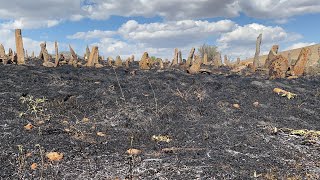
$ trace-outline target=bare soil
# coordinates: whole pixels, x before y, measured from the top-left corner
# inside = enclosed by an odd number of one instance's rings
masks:
[[[286,179],[290,178],[305,179],[318,179],[320,172],[320,142],[318,136],[309,137],[290,133],[290,129],[320,130],[320,76],[308,76],[294,80],[281,79],[272,81],[261,75],[245,76],[230,74],[227,68],[216,69],[214,74],[190,75],[181,70],[176,69],[143,71],[137,70],[135,76],[130,73],[137,65],[129,70],[121,68],[115,70],[107,67],[101,69],[65,67],[51,68],[41,67],[37,61],[24,66],[10,65],[0,65],[0,179],[147,179]],[[273,92],[276,87],[295,93],[297,97],[290,100]],[[59,161],[49,161],[46,155],[49,151],[63,153],[63,159]],[[137,155],[130,155],[126,152],[131,147],[142,151]],[[167,137],[168,142],[158,141],[152,136]],[[23,127],[29,122],[34,126],[30,131]],[[31,169],[32,163],[37,163],[37,168]],[[241,108],[235,108],[232,104],[239,104]]]

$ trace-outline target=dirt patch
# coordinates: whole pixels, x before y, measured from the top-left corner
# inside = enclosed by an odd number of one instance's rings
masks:
[[[174,69],[161,71],[153,70],[136,72],[134,76],[128,70],[120,68],[115,70],[111,68],[94,69],[65,66],[52,69],[39,66],[36,62],[27,66],[0,65],[0,132],[1,144],[0,149],[1,179],[126,179],[232,179],[305,178],[318,179],[320,173],[319,140],[317,136],[310,141],[307,137],[291,134],[281,128],[295,129],[320,130],[320,77],[311,76],[290,80],[283,79],[269,81],[267,77],[259,76],[246,77],[227,73],[227,69],[218,69],[211,75],[206,74],[190,75],[182,71]],[[272,92],[277,87],[294,93],[298,96],[290,100]],[[49,151],[63,153],[63,159],[59,161],[49,161],[46,155]],[[132,147],[142,152],[132,156],[126,152]],[[156,137],[168,137],[170,141],[153,138]],[[30,129],[24,129],[28,123],[34,126]],[[234,108],[237,103],[240,107]]]

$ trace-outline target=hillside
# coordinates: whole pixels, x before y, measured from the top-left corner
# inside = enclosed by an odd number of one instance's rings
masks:
[[[318,61],[319,59],[318,49],[320,46],[320,44],[314,44],[316,45],[308,46],[306,47],[309,48],[310,48],[312,55],[311,55],[309,63],[312,64]],[[284,55],[282,56],[288,57],[289,53],[291,53],[291,58],[294,60],[296,60],[298,57],[300,53],[302,48],[295,49],[283,51],[281,51],[281,47],[280,46],[279,53],[280,55]],[[267,54],[259,57],[261,63],[264,64],[264,63],[267,58]],[[252,58],[242,61],[244,62],[253,62],[253,57]]]

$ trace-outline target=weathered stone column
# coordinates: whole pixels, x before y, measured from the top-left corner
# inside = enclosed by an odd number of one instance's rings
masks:
[[[174,54],[174,58],[172,62],[172,66],[179,64],[178,63],[179,54],[179,50],[176,48],[175,47]]]
[[[259,58],[260,52],[260,48],[262,40],[262,34],[258,34],[260,35],[257,37],[256,45],[256,49],[255,56],[253,62],[252,70],[255,72],[256,70],[260,65]]]
[[[208,54],[206,53],[204,53],[203,62],[204,65],[208,65]]]
[[[17,60],[17,64],[25,64],[25,57],[23,43],[21,31],[21,29],[15,29],[15,38],[16,44]]]
[[[299,76],[303,75],[304,71],[305,73],[305,69],[308,59],[309,61],[309,56],[311,55],[311,51],[310,48],[302,48],[301,52],[300,53],[297,61],[293,67],[292,71],[291,72],[292,75]]]
[[[86,53],[84,58],[87,62],[90,56],[90,50],[88,46],[86,48]]]
[[[56,68],[59,64],[59,57],[58,44],[56,40],[55,45],[55,66]]]
[[[183,63],[182,54],[182,53],[179,49],[178,56],[179,54],[179,59],[178,63],[180,64]]]
[[[89,67],[93,67],[98,60],[99,52],[98,53],[98,48],[97,46],[93,46],[92,49],[92,51],[91,51],[87,65]]]
[[[195,52],[195,48],[192,48],[190,52],[187,60],[186,65],[188,68],[193,62],[193,57]]]

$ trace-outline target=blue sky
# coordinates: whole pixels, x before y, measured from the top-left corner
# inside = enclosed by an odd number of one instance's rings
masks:
[[[317,23],[320,18],[320,0],[266,0],[262,1],[254,0],[183,0],[152,0],[148,1],[142,0],[50,0],[37,2],[32,0],[14,0],[8,1],[0,0],[1,4],[0,11],[0,41],[8,51],[9,46],[14,49],[14,38],[13,33],[15,28],[22,28],[25,49],[38,53],[40,49],[40,43],[46,40],[49,52],[53,52],[54,40],[59,42],[60,51],[67,51],[70,43],[79,55],[83,54],[87,45],[99,45],[100,54],[106,57],[121,55],[124,59],[132,54],[139,58],[145,50],[154,56],[171,59],[175,48],[179,48],[186,57],[191,47],[198,47],[204,43],[218,46],[220,51],[233,59],[239,57],[244,58],[254,56],[255,40],[259,33],[263,33],[262,52],[266,54],[273,44],[280,44],[280,50],[284,50],[319,43],[320,39],[320,27]]]

